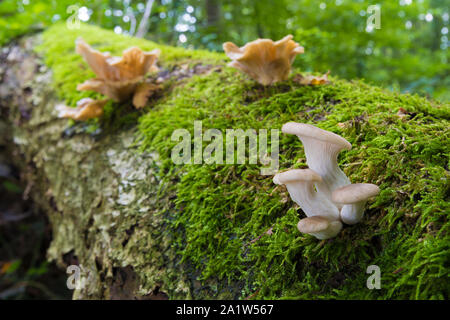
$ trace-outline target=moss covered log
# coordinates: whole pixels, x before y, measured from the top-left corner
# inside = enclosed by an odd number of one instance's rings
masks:
[[[86,286],[74,291],[74,298],[139,298],[324,299],[448,299],[450,251],[449,222],[449,129],[450,105],[413,95],[395,93],[358,81],[344,81],[332,77],[330,84],[319,86],[301,86],[291,79],[270,87],[262,87],[237,71],[226,66],[227,59],[221,54],[163,46],[145,40],[125,37],[92,26],[83,26],[78,30],[68,30],[62,24],[3,48],[1,67],[1,143],[8,146],[22,170],[28,191],[49,216],[53,230],[53,241],[47,256],[61,265],[81,264],[89,275]],[[286,190],[273,184],[272,177],[260,175],[260,165],[242,164],[237,165],[173,164],[170,152],[177,142],[171,140],[172,130],[184,128],[193,133],[195,120],[202,120],[203,129],[278,129],[288,121],[309,123],[341,135],[353,145],[352,150],[339,154],[340,166],[353,183],[375,183],[381,187],[381,194],[366,205],[366,215],[361,224],[345,227],[336,238],[322,241],[298,232],[295,224],[305,215],[290,199]],[[135,110],[130,103],[109,103],[102,119],[78,124],[57,118],[54,106],[61,101],[73,106],[81,98],[99,95],[76,91],[76,85],[92,77],[93,73],[74,50],[74,42],[79,35],[97,49],[119,55],[127,47],[135,45],[145,50],[161,48],[159,75],[164,79],[162,90],[141,110]],[[280,134],[280,170],[306,167],[303,147],[295,136]],[[381,269],[381,290],[368,290],[366,268],[375,264]]]

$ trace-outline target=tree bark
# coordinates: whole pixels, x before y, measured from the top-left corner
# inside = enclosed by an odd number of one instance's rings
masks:
[[[202,298],[213,296],[210,289],[219,283],[213,279],[205,286],[195,279],[199,275],[181,262],[172,245],[172,236],[163,213],[156,216],[155,212],[175,210],[169,198],[174,196],[168,191],[164,197],[158,196],[159,190],[167,188],[158,178],[158,155],[153,153],[141,153],[136,143],[136,130],[134,126],[119,131],[86,133],[85,124],[72,125],[66,120],[57,118],[54,107],[59,102],[51,85],[52,73],[31,49],[39,42],[39,35],[25,38],[0,50],[0,145],[8,149],[8,155],[21,170],[27,193],[48,216],[52,226],[53,238],[48,254],[48,260],[56,261],[63,271],[70,265],[77,265],[81,271],[80,287],[74,290],[74,299],[131,299]],[[233,298],[237,296],[237,290],[231,288],[218,298]]]

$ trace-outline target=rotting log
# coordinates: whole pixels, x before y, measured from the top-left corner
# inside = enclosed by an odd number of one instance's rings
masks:
[[[110,31],[87,25],[71,31],[62,24],[50,27],[43,34],[26,38],[1,50],[0,77],[1,144],[20,169],[26,186],[24,196],[33,198],[49,217],[53,230],[53,240],[47,257],[57,262],[63,270],[71,265],[81,265],[89,275],[85,284],[73,292],[76,299],[206,298],[387,299],[445,299],[450,289],[442,279],[447,269],[445,254],[448,250],[448,143],[448,104],[414,95],[402,94],[368,85],[359,80],[341,80],[333,77],[328,85],[308,86],[298,83],[299,69],[294,70],[291,79],[272,86],[262,87],[235,70],[225,67],[226,58],[220,54],[165,46],[140,39],[116,35]],[[287,191],[274,185],[271,177],[261,176],[257,167],[250,165],[175,165],[169,156],[174,143],[169,139],[175,128],[191,129],[196,120],[202,120],[205,128],[279,128],[288,121],[311,123],[339,134],[352,143],[352,150],[339,154],[339,164],[353,183],[374,183],[380,186],[381,194],[366,205],[365,219],[355,226],[345,226],[338,237],[320,242],[298,232],[296,225],[304,213],[290,201]],[[129,46],[137,45],[146,50],[161,48],[160,73],[164,87],[154,101],[141,110],[127,109],[127,104],[114,104],[97,123],[73,123],[56,117],[57,94],[71,105],[88,94],[76,91],[76,84],[94,76],[74,50],[75,39],[80,36],[102,51],[110,50],[116,55]],[[280,171],[300,166],[304,161],[303,147],[296,137],[280,135]],[[382,273],[382,290],[369,290],[367,267],[378,265]]]
[[[54,261],[64,270],[71,265],[81,266],[81,279],[87,279],[81,287],[74,290],[73,299],[157,299],[176,298],[200,298],[208,296],[208,286],[200,286],[194,272],[187,273],[171,245],[171,234],[165,230],[164,216],[154,213],[163,206],[174,206],[164,199],[155,200],[158,190],[164,188],[154,173],[158,170],[158,156],[154,153],[142,153],[135,141],[136,129],[132,127],[110,134],[98,134],[79,133],[69,128],[67,119],[58,119],[54,107],[59,102],[51,85],[52,73],[32,50],[40,41],[39,35],[24,38],[3,48],[0,57],[0,113],[0,146],[4,148],[21,171],[22,179],[26,185],[24,197],[31,197],[48,216],[53,230],[53,240],[48,252],[48,259]],[[230,291],[224,294],[224,298],[232,298],[236,294]]]

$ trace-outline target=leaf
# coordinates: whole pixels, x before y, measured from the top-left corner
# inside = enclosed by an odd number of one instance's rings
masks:
[[[304,76],[300,73],[295,76],[294,75],[293,81],[298,83],[301,85],[321,85],[329,83],[328,76],[330,72],[329,70],[328,72],[319,77],[317,76],[310,75]]]

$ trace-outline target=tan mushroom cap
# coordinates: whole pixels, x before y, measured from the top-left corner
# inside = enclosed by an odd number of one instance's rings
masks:
[[[58,118],[67,118],[79,121],[83,121],[94,118],[97,118],[103,115],[103,109],[105,105],[108,101],[107,99],[101,100],[94,100],[90,98],[85,98],[77,101],[77,107],[73,108],[60,104],[55,107],[58,112]]]
[[[309,124],[292,122],[287,122],[289,123],[284,124],[282,128],[282,133],[293,134],[300,136],[309,137],[326,142],[337,145],[344,149],[349,150],[351,149],[351,144],[347,140],[340,136],[336,134],[319,128]]]
[[[332,196],[332,200],[336,203],[350,204],[366,200],[370,198],[379,194],[380,190],[378,186],[373,184],[363,183],[358,183],[356,184],[352,184],[344,186],[333,191]]]
[[[223,44],[223,48],[227,56],[233,60],[246,61],[256,59],[264,59],[261,55],[261,50],[267,54],[263,57],[266,59],[275,59],[285,55],[289,60],[290,63],[296,55],[304,53],[304,48],[292,40],[294,36],[288,35],[280,40],[274,41],[270,39],[258,39],[248,43],[242,47],[237,46],[231,42],[226,42]]]
[[[301,181],[320,181],[322,180],[321,176],[314,171],[310,169],[294,169],[285,172],[279,173],[274,176],[273,181],[276,184],[285,184],[290,182]]]
[[[326,218],[321,216],[314,216],[302,219],[298,222],[297,227],[300,232],[309,234],[318,232],[326,230],[329,226],[330,222],[331,221]]]
[[[287,80],[291,70],[291,66],[296,56],[304,52],[304,48],[292,40],[293,36],[289,35],[275,42],[270,39],[258,39],[248,43],[242,47],[239,47],[230,41],[223,44],[223,48],[227,56],[233,60],[228,65],[240,70],[248,75],[255,80],[263,85],[269,85],[279,81]]]
[[[142,51],[139,47],[131,47],[122,52],[122,57],[114,57],[107,53],[103,53],[94,49],[81,38],[76,39],[76,52],[82,56],[99,79],[109,82],[117,82],[134,80],[145,76],[147,72],[158,70],[155,64],[160,54],[159,48],[149,52]]]

